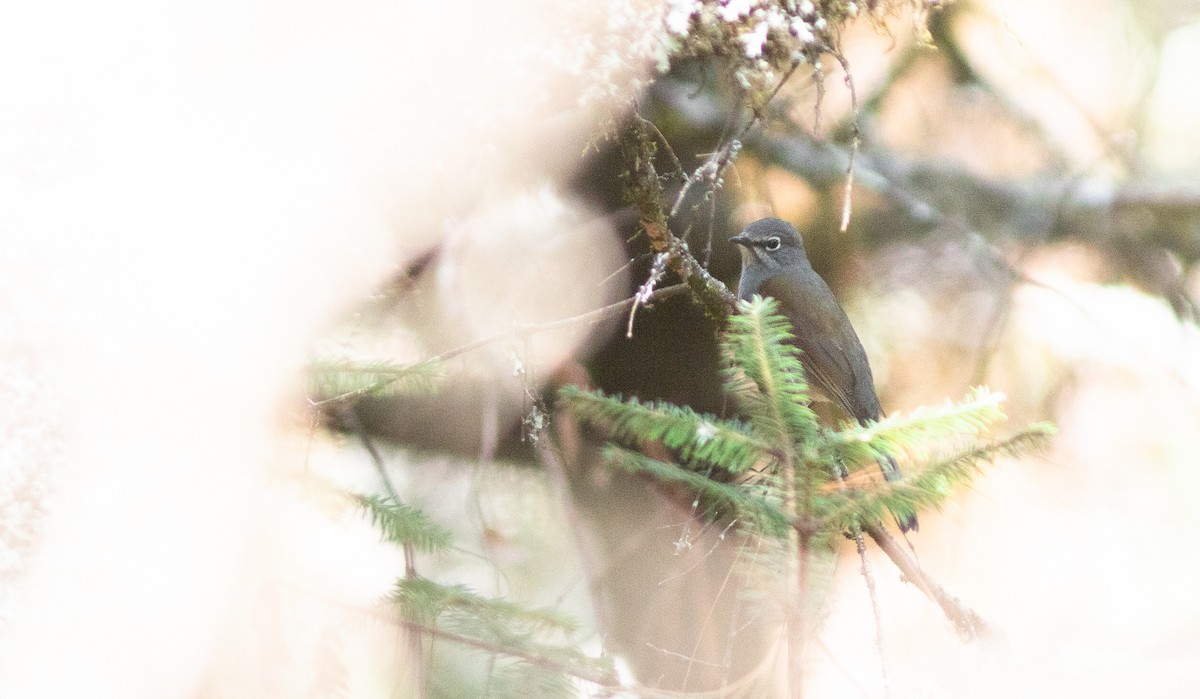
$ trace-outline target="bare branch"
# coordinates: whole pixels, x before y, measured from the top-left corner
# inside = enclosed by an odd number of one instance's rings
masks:
[[[962,637],[968,640],[976,640],[994,636],[995,632],[977,613],[964,605],[956,598],[950,595],[921,569],[920,565],[898,543],[886,530],[881,523],[876,522],[862,527],[901,571],[906,579],[940,607]]]

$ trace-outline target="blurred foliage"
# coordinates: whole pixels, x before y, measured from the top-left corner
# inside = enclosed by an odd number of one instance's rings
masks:
[[[609,686],[617,684],[609,659],[593,657],[580,650],[577,624],[556,610],[532,608],[513,601],[480,595],[459,584],[442,584],[415,573],[415,553],[446,554],[453,545],[453,533],[435,522],[421,509],[399,501],[381,460],[377,465],[388,497],[361,493],[352,497],[386,541],[403,549],[409,572],[396,581],[389,601],[414,650],[408,661],[422,667],[414,676],[425,678],[416,693],[431,696],[445,696],[467,692],[479,697],[576,697],[578,682]],[[350,391],[340,384],[342,392],[328,400],[341,403],[367,392],[434,391],[420,364],[413,369],[383,364],[339,363],[322,359],[312,369],[326,375],[360,375],[383,376]],[[440,653],[435,649],[444,644],[486,656],[485,672],[458,673],[455,663],[463,657],[460,652]],[[380,458],[368,435],[361,435],[373,459]],[[420,375],[422,380],[414,383],[385,379]],[[478,677],[483,686],[472,686],[471,677]]]

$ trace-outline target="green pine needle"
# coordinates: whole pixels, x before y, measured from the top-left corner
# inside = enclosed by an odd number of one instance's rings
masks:
[[[528,699],[533,696],[542,699],[554,699],[559,697],[566,699],[580,696],[578,689],[565,673],[527,662],[515,662],[500,665],[489,679],[487,699]]]
[[[645,445],[658,442],[675,451],[684,463],[708,465],[718,464],[727,471],[738,473],[757,467],[770,458],[770,445],[757,437],[743,424],[697,413],[689,408],[666,403],[641,403],[635,398],[623,400],[619,397],[609,397],[597,392],[584,391],[574,386],[566,386],[560,392],[560,398],[577,417],[591,424],[608,426],[615,440],[623,443]]]
[[[472,625],[476,622],[491,629],[493,635],[516,635],[552,632],[569,636],[577,631],[577,624],[567,616],[552,610],[532,609],[510,601],[482,596],[461,585],[442,585],[424,578],[405,578],[397,581],[391,599],[399,605],[405,616],[416,621],[438,620],[445,621],[446,617],[467,618]]]
[[[513,668],[511,671],[531,679],[537,674],[537,684],[560,689],[570,685],[569,676],[599,682],[610,682],[614,672],[608,659],[591,657],[580,651],[572,641],[572,637],[578,630],[574,620],[552,610],[529,608],[517,603],[478,595],[461,585],[442,585],[423,578],[406,578],[397,581],[390,598],[402,615],[421,626],[446,632],[450,638],[464,642],[468,649],[482,650],[520,665],[529,665],[539,670]]]
[[[1057,429],[1047,423],[1038,423],[1023,431],[1006,439],[960,450],[929,463],[898,481],[877,483],[868,489],[844,489],[827,498],[827,509],[822,513],[832,528],[849,532],[863,520],[878,521],[888,513],[901,518],[925,509],[939,509],[949,500],[954,490],[973,479],[979,472],[981,462],[988,462],[1002,456],[1016,458],[1044,448]]]
[[[452,533],[432,521],[421,511],[411,506],[397,502],[391,498],[372,495],[354,495],[354,499],[370,517],[373,523],[382,533],[385,540],[396,544],[413,546],[418,551],[433,553],[443,552],[449,548],[452,542]]]
[[[778,313],[778,301],[756,295],[752,300],[739,302],[740,313],[729,317],[730,327],[722,346],[732,361],[727,375],[727,388],[741,403],[753,426],[764,433],[773,444],[790,444],[792,440],[809,438],[817,429],[816,416],[808,405],[810,393],[800,359],[800,350],[788,341],[794,336],[786,319]]]
[[[382,361],[358,361],[328,358],[318,358],[308,364],[309,394],[314,400],[341,399],[367,394],[388,395],[418,395],[435,393],[443,377],[442,367],[439,362],[427,361],[409,365],[403,365]]]
[[[920,408],[908,415],[895,414],[865,427],[855,424],[850,424],[831,434],[832,452],[842,459],[855,461],[876,459],[880,454],[896,455],[902,452],[918,453],[930,453],[950,439],[960,443],[985,433],[1006,417],[999,405],[1004,399],[1003,394],[992,392],[985,387],[979,387],[971,390],[962,402],[931,408]]]
[[[751,483],[735,484],[717,482],[700,473],[654,459],[633,451],[611,446],[605,450],[605,458],[609,463],[633,473],[644,473],[663,481],[681,483],[696,491],[709,505],[709,515],[713,518],[721,518],[740,521],[743,526],[770,537],[779,538],[785,537],[791,525],[789,517],[779,502],[760,486]]]
[[[947,400],[944,406],[919,408],[907,416],[899,414],[879,423],[869,434],[876,432],[916,432],[923,438],[938,438],[945,433],[962,433],[977,434],[984,431],[994,424],[1006,418],[1000,406],[1005,398],[1004,394],[991,391],[986,387],[980,386],[970,390],[962,401],[955,404]]]

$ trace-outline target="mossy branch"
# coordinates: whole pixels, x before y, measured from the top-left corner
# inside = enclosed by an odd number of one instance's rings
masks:
[[[654,137],[642,120],[634,118],[620,137],[620,148],[627,167],[625,175],[627,196],[638,211],[641,230],[645,233],[654,251],[667,256],[667,266],[686,283],[709,316],[723,324],[736,303],[736,296],[719,280],[711,276],[689,251],[687,244],[671,233],[668,223],[669,216],[664,206],[665,195],[660,177],[654,164],[656,145]]]

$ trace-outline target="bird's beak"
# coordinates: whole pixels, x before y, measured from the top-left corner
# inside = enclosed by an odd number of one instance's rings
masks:
[[[750,238],[744,233],[738,233],[740,234],[731,237],[730,241],[734,243],[745,247],[749,247],[752,243]]]

